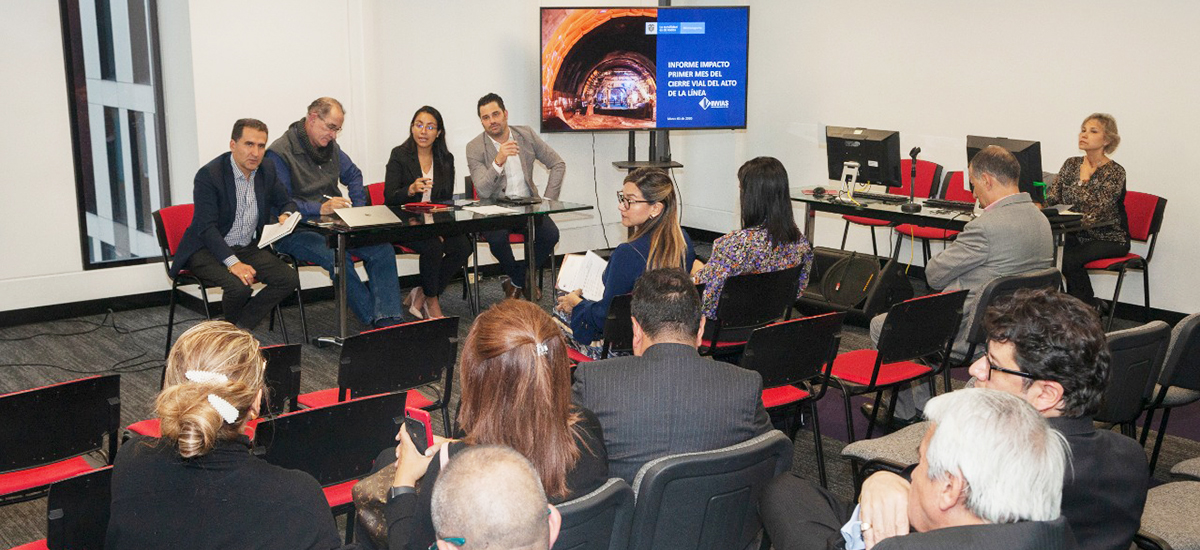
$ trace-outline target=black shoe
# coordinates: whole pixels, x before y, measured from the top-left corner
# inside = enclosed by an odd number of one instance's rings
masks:
[[[909,418],[901,418],[897,415],[887,427],[892,431],[897,431],[920,421],[920,417],[916,416]],[[882,426],[886,423],[890,412],[887,406],[881,405],[876,419],[877,425]],[[861,405],[860,410],[865,417],[870,420],[875,409],[874,403],[869,402]]]

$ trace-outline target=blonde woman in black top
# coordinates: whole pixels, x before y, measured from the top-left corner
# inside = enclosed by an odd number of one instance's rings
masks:
[[[1067,284],[1068,293],[1092,304],[1097,305],[1085,264],[1098,259],[1123,255],[1129,251],[1130,245],[1128,222],[1124,206],[1126,186],[1126,173],[1124,168],[1107,156],[1115,151],[1120,142],[1116,121],[1110,114],[1094,113],[1085,119],[1081,127],[1078,144],[1084,155],[1067,159],[1064,163],[1052,185],[1047,188],[1046,199],[1048,205],[1063,204],[1073,205],[1071,209],[1084,215],[1084,223],[1101,226],[1067,236],[1063,253],[1062,271]]]

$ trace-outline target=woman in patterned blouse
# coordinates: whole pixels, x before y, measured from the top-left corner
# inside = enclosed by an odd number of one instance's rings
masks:
[[[1131,247],[1124,202],[1126,187],[1126,173],[1123,167],[1107,156],[1117,149],[1120,140],[1115,119],[1110,114],[1094,113],[1085,119],[1081,127],[1078,145],[1086,155],[1067,159],[1046,194],[1047,205],[1070,204],[1074,211],[1083,214],[1085,223],[1102,226],[1068,235],[1063,250],[1062,272],[1066,281],[1068,293],[1094,305],[1099,305],[1095,299],[1087,270],[1082,266],[1094,260],[1125,255]]]
[[[716,316],[717,302],[726,279],[740,274],[772,272],[800,265],[799,292],[807,286],[813,258],[812,247],[795,223],[790,197],[787,172],[780,161],[772,157],[758,157],[743,164],[738,171],[742,229],[726,234],[715,241],[709,262],[696,273],[696,281],[705,284],[703,307],[704,315],[713,320]]]

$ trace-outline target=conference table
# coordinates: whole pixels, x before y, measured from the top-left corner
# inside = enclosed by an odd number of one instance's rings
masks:
[[[347,322],[346,277],[341,275],[354,266],[346,266],[346,250],[357,247],[382,243],[402,243],[423,240],[438,236],[461,234],[475,234],[487,230],[526,228],[525,260],[528,267],[525,288],[532,289],[536,284],[536,272],[534,258],[534,228],[537,218],[551,214],[573,212],[594,209],[591,205],[545,199],[534,205],[516,205],[484,200],[478,201],[458,201],[452,209],[430,213],[414,212],[399,206],[388,207],[401,221],[394,223],[352,228],[335,215],[321,216],[306,216],[302,223],[305,229],[318,232],[325,237],[327,246],[335,251],[333,280],[338,323],[338,335],[333,338],[315,338],[315,342],[340,344],[348,335]],[[465,210],[465,206],[498,206],[510,212],[487,215]]]

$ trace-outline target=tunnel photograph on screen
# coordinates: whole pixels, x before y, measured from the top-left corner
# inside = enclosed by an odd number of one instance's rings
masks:
[[[746,87],[749,7],[691,8],[630,8],[541,8],[541,131],[548,132],[702,128],[744,128],[746,123]]]

